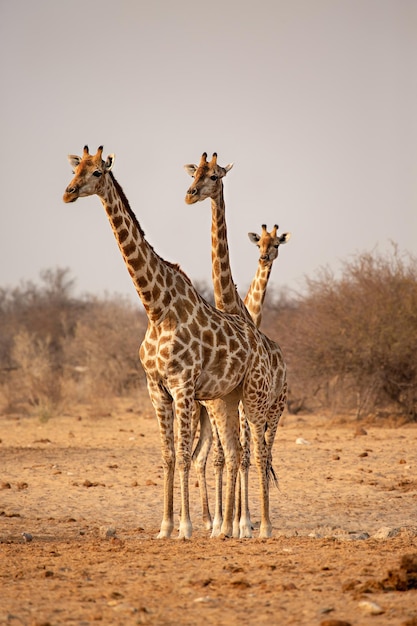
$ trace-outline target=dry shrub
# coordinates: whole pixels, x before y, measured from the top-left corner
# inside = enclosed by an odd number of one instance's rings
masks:
[[[272,312],[269,308],[267,319],[268,326],[283,348],[288,362],[290,387],[296,401],[312,406],[316,403],[338,410],[348,410],[355,407],[357,417],[394,404],[400,412],[412,420],[417,420],[417,274],[417,260],[410,256],[402,258],[394,245],[391,254],[365,253],[343,266],[341,277],[337,279],[329,269],[322,269],[316,279],[307,279],[307,294],[294,299],[291,303],[275,303]]]
[[[15,364],[8,386],[9,402],[13,405],[18,405],[27,402],[41,418],[46,419],[59,407],[61,400],[61,377],[56,372],[51,354],[50,338],[41,339],[23,329],[15,335],[12,351],[12,359]]]
[[[408,419],[417,420],[417,260],[412,257],[402,258],[394,245],[391,254],[365,253],[345,265],[339,279],[326,269],[321,270],[316,278],[307,280],[305,294],[289,297],[286,292],[270,295],[266,301],[262,329],[281,345],[288,366],[289,410],[295,412],[325,408],[337,412],[351,411],[359,416],[396,407]],[[0,387],[7,410],[24,403],[42,415],[50,414],[69,403],[82,402],[94,403],[134,392],[144,386],[145,378],[137,353],[146,329],[147,319],[139,302],[137,306],[117,297],[102,299],[88,297],[77,299],[71,296],[73,281],[69,280],[67,269],[43,272],[41,287],[28,283],[14,290],[0,290]],[[210,295],[204,284],[200,287]]]
[[[0,289],[0,391],[4,410],[11,412],[24,410],[25,405],[42,417],[47,417],[75,402],[94,402],[99,398],[125,394],[143,384],[144,376],[138,357],[138,348],[145,332],[147,320],[142,310],[123,299],[117,297],[102,299],[87,297],[79,299],[71,297],[73,281],[68,278],[68,270],[53,270],[41,273],[41,284],[26,283],[12,290]]]
[[[65,343],[65,362],[67,383],[71,380],[79,401],[94,401],[96,397],[106,398],[128,394],[137,387],[144,384],[144,374],[139,360],[138,351],[146,329],[146,316],[124,300],[109,299],[91,301],[78,320],[73,335]]]

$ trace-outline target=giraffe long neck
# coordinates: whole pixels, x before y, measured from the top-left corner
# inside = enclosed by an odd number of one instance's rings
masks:
[[[175,280],[189,282],[178,267],[163,260],[146,240],[142,229],[121,187],[110,171],[106,176],[102,191],[98,194],[104,207],[111,225],[120,250],[134,285],[149,318],[155,321],[162,318],[164,314],[169,309],[172,297],[171,289]]]
[[[256,273],[252,281],[244,301],[244,303],[255,325],[259,329],[262,319],[263,305],[265,298],[268,283],[272,268],[272,264],[267,264],[259,262]]]
[[[212,278],[215,304],[217,309],[224,311],[228,313],[237,314],[250,319],[248,312],[243,302],[238,293],[232,276],[227,235],[227,229],[225,215],[225,206],[223,192],[223,185],[221,185],[221,190],[217,197],[211,199],[212,215]]]

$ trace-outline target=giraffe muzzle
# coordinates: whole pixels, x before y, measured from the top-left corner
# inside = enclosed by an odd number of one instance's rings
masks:
[[[79,195],[79,191],[77,187],[70,187],[70,186],[66,188],[63,198],[64,203],[68,203],[76,201]]]
[[[188,204],[192,204],[198,201],[198,190],[195,188],[189,188],[186,193],[185,202]]]

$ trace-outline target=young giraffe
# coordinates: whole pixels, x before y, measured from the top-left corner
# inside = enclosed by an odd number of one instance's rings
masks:
[[[278,257],[280,245],[286,243],[290,238],[291,234],[287,233],[277,236],[278,225],[274,226],[271,232],[267,231],[266,225],[262,225],[261,235],[254,233],[248,233],[249,240],[256,244],[260,253],[256,272],[245,298],[244,303],[256,326],[259,327],[261,322],[263,305],[274,260]],[[202,505],[203,519],[208,529],[212,529],[212,522],[208,502],[206,478],[205,474],[207,459],[212,443],[213,436],[208,421],[208,416],[203,407],[200,416],[200,433],[197,445],[193,454],[193,459],[199,482]],[[248,497],[247,493],[243,503],[247,513],[242,513],[241,507],[242,505],[239,486],[238,482],[238,494],[236,500],[236,509],[235,513],[233,535],[239,537],[240,533],[239,524],[240,518],[243,514],[247,518],[246,524],[250,524],[250,516],[248,506]],[[241,470],[249,471],[250,461],[250,435],[247,420],[240,426],[244,429],[243,442],[243,454],[241,465]],[[217,443],[217,455],[221,455],[221,449]]]
[[[241,400],[253,425],[254,448],[261,476],[266,477],[261,483],[262,514],[260,536],[268,537],[271,533],[267,479],[268,450],[264,440],[264,415],[276,410],[275,402],[284,382],[285,369],[273,366],[267,340],[253,325],[240,317],[224,314],[208,304],[199,294],[179,267],[162,259],[147,241],[122,189],[111,172],[114,161],[114,154],[102,160],[102,145],[93,156],[85,145],[82,157],[70,155],[69,160],[75,175],[64,194],[64,202],[74,202],[80,197],[99,195],[128,270],[148,317],[148,327],[139,354],[147,377],[148,390],[158,419],[164,467],[164,507],[159,538],[170,537],[173,529],[173,495],[175,462],[174,433],[174,405],[177,425],[177,448],[181,493],[181,515],[178,537],[191,538],[192,528],[189,510],[189,472],[191,460],[191,426],[196,401],[202,402],[219,433],[226,460],[227,475],[225,515],[221,532],[230,537],[232,531],[233,506],[236,478],[240,457],[237,413],[238,405]]]
[[[244,303],[258,329],[260,327],[265,297],[273,263],[278,256],[279,246],[285,243],[290,239],[291,233],[287,233],[277,236],[278,224],[268,233],[266,225],[262,225],[262,234],[248,233],[249,239],[258,246],[260,253],[256,274],[244,299]],[[241,434],[240,439],[242,447],[241,470],[241,480],[238,485],[234,523],[234,537],[242,535],[246,537],[247,529],[252,528],[249,509],[249,495],[248,491],[250,460],[250,432],[244,411],[240,405],[239,409]],[[270,438],[270,448],[269,455],[271,472],[272,470],[272,447],[274,439]],[[285,399],[286,397],[286,382],[285,384]],[[284,411],[284,404],[280,412]]]
[[[238,293],[231,272],[225,215],[225,208],[222,179],[232,167],[231,163],[224,168],[217,165],[217,153],[213,154],[211,161],[207,162],[207,153],[203,153],[199,165],[192,164],[184,165],[185,170],[195,179],[186,194],[185,200],[187,204],[193,204],[207,198],[211,198],[212,216],[212,275],[215,303],[217,308],[228,313],[239,315],[244,319],[251,319],[248,311]],[[265,417],[264,426],[266,430],[263,436],[266,444],[267,460],[266,472],[271,469],[272,448],[279,420],[285,406],[286,394],[286,368],[282,353],[278,345],[265,337],[268,344],[266,348],[269,352],[271,360],[271,370],[268,374],[272,375],[275,368],[283,373],[282,384],[273,403],[273,408]],[[240,514],[239,533],[240,537],[251,537],[252,533],[248,510],[248,479],[249,439],[246,419],[248,420],[253,437],[256,430],[246,412],[244,407],[241,407],[240,414],[241,425],[240,430],[241,444],[244,450],[240,474],[241,491],[237,494],[236,515]],[[222,472],[221,451],[218,449],[218,456],[215,451],[216,508],[212,534],[217,534],[222,518]],[[268,475],[264,476],[260,474],[260,466],[255,448],[255,458],[258,468],[258,474],[262,485],[265,479],[268,490]],[[240,493],[244,494],[245,502],[241,507]]]

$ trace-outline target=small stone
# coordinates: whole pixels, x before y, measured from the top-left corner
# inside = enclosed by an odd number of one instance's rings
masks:
[[[23,532],[22,535],[24,541],[26,542],[30,542],[34,539],[33,538],[32,534],[25,532]]]
[[[116,529],[113,527],[102,526],[99,530],[99,534],[100,538],[106,539],[108,538],[112,538],[116,537]]]
[[[351,533],[350,534],[350,539],[355,540],[366,540],[370,538],[370,536],[367,532],[363,531],[365,532]]]
[[[351,626],[351,623],[343,620],[335,619],[328,619],[320,622],[320,626]]]
[[[301,437],[298,437],[295,442],[298,445],[310,445],[310,442],[306,440]]]
[[[361,601],[360,601],[358,606],[364,611],[372,615],[379,615],[383,613],[384,613],[384,609],[376,603],[369,600],[363,600]]]
[[[394,537],[399,534],[400,530],[398,528],[382,527],[381,528],[377,530],[375,534],[371,536],[374,539],[378,539],[383,540]]]
[[[0,489],[11,489],[11,484],[8,482],[4,481],[0,483]]]

